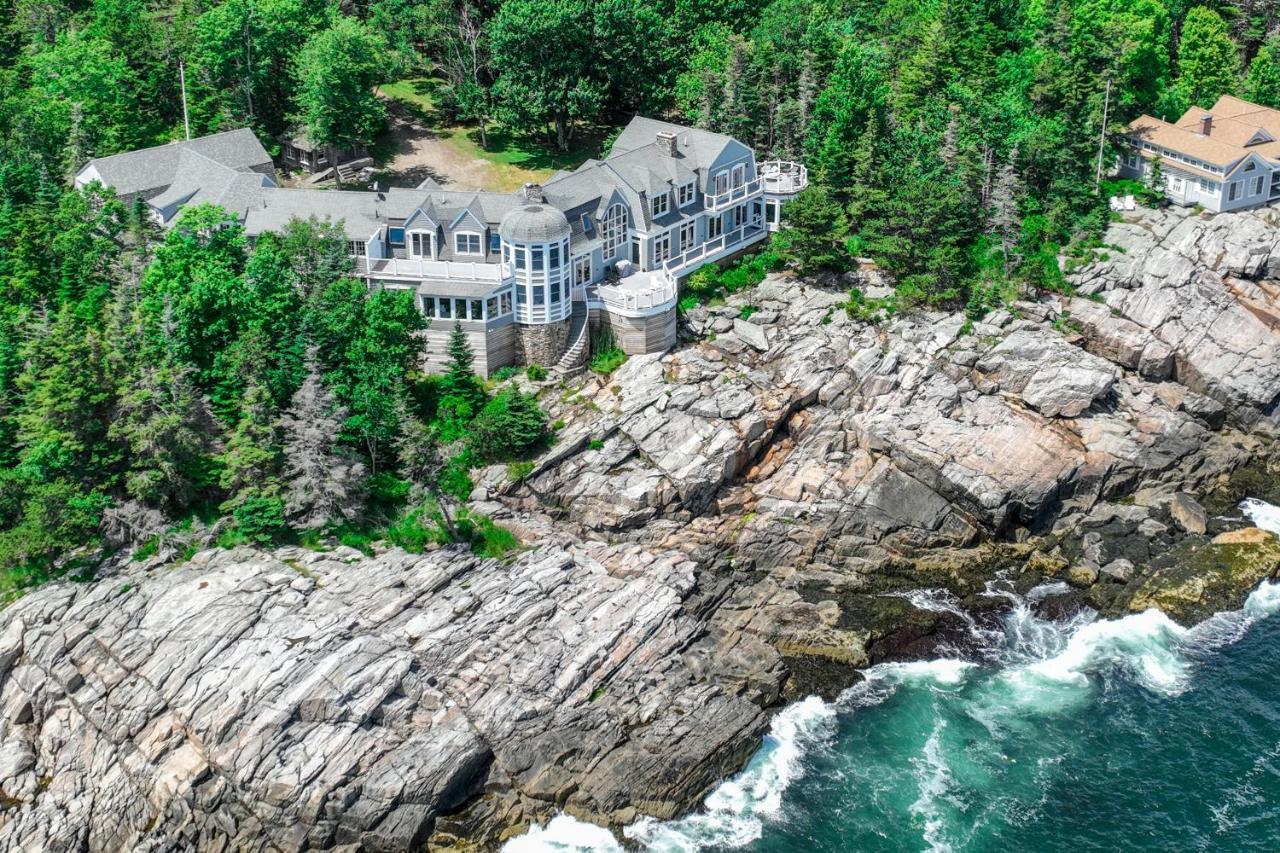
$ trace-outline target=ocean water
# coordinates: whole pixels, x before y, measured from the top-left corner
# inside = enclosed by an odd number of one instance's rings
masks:
[[[1034,601],[1058,590],[1049,584],[1019,598],[997,580],[986,594],[1008,597],[1011,606],[998,630],[972,627],[980,654],[915,663],[878,665],[832,704],[812,697],[782,710],[749,767],[714,790],[697,812],[672,822],[643,820],[625,830],[625,847],[607,832],[563,816],[508,843],[506,853],[558,851],[939,851],[1280,851],[1280,584],[1262,584],[1239,611],[1223,613],[1187,630],[1154,610],[1108,621],[1084,613],[1061,623],[1037,618]],[[1241,508],[1259,526],[1280,532],[1280,508],[1248,500]],[[911,594],[916,606],[957,610],[945,592],[924,590]]]

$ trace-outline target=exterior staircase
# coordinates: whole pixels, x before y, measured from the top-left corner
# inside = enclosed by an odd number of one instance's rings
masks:
[[[581,372],[585,366],[589,342],[588,313],[585,303],[577,301],[573,307],[568,343],[565,353],[553,368],[553,372],[562,376],[574,375]]]

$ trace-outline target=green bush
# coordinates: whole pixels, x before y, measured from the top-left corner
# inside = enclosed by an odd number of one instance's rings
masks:
[[[464,508],[460,510],[455,520],[459,540],[470,543],[473,552],[483,557],[492,558],[500,558],[520,549],[520,542],[510,531],[496,524],[488,517],[474,513]]]
[[[540,365],[532,364],[526,367],[526,376],[530,381],[539,382],[544,380],[548,377],[548,372],[546,368]]]
[[[588,448],[592,450],[600,450],[603,448],[604,444],[603,440],[599,439],[591,439],[588,443]]]
[[[514,376],[518,372],[518,368],[512,365],[508,365],[500,368],[493,373],[492,378],[499,382],[507,380]]]
[[[743,320],[747,320],[754,314],[759,311],[759,307],[752,305],[744,305],[739,312],[739,318]]]
[[[590,370],[600,375],[608,376],[628,359],[626,353],[618,346],[614,332],[610,326],[605,325],[592,332],[591,339],[591,347],[592,357],[588,366]]]
[[[252,494],[241,501],[233,510],[236,531],[248,541],[258,543],[264,543],[272,541],[287,529],[283,502],[276,495]]]
[[[508,479],[514,482],[518,482],[524,480],[533,470],[536,464],[532,461],[526,460],[514,461],[508,464],[507,471]]]
[[[533,396],[514,389],[507,389],[499,393],[484,406],[469,426],[466,437],[467,447],[479,462],[488,463],[522,456],[546,440],[548,433],[546,416]]]
[[[423,553],[429,545],[446,543],[450,540],[443,526],[439,510],[434,504],[425,504],[408,509],[386,528],[386,538],[393,544],[411,553]]]
[[[474,484],[469,475],[473,462],[470,451],[464,451],[446,461],[438,477],[438,485],[441,491],[461,501],[468,500],[474,488]]]

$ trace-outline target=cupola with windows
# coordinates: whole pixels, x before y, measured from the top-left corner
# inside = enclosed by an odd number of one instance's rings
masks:
[[[570,316],[572,278],[569,251],[571,229],[566,217],[559,209],[540,203],[527,203],[508,212],[499,223],[503,262],[514,282],[517,322],[524,324],[557,323]]]

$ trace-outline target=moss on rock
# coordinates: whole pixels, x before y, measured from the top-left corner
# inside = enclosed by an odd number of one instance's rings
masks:
[[[1189,541],[1174,552],[1171,564],[1158,567],[1140,581],[1126,601],[1117,602],[1130,612],[1139,612],[1153,607],[1159,609],[1181,624],[1190,626],[1217,612],[1239,608],[1247,596],[1261,581],[1275,576],[1280,569],[1280,541],[1273,535],[1262,536],[1234,536],[1227,541],[1204,544]]]

